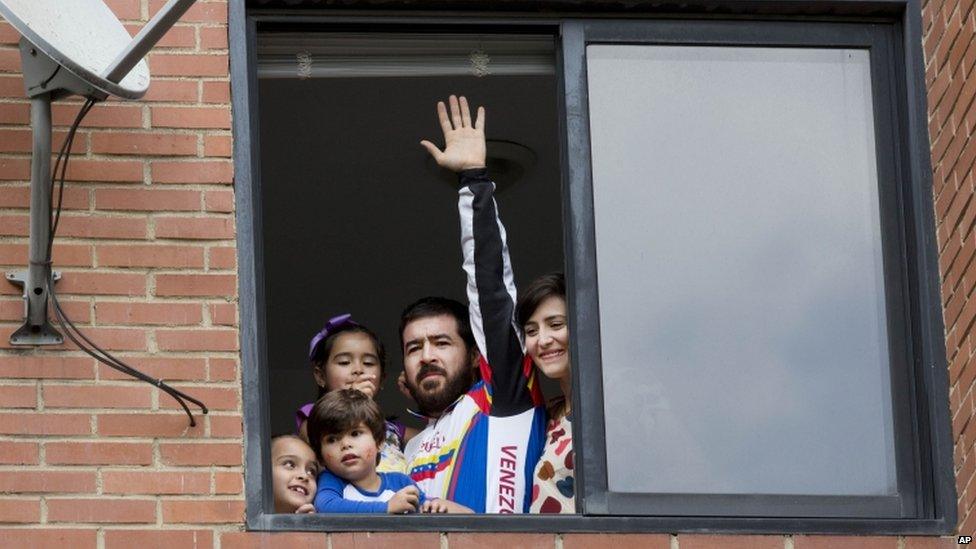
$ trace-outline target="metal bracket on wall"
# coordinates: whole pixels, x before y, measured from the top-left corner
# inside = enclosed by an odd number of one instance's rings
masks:
[[[31,297],[26,283],[28,279],[28,271],[22,270],[6,273],[6,279],[12,283],[24,289],[24,308],[25,323],[10,336],[10,343],[14,345],[55,345],[62,344],[64,340],[63,336],[48,322],[46,314],[38,318],[39,323],[34,323],[31,318],[31,310],[30,305]],[[62,274],[58,271],[53,271],[51,277],[53,282],[60,280]]]

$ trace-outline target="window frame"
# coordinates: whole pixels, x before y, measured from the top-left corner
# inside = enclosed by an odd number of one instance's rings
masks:
[[[909,427],[915,443],[918,509],[913,519],[677,516],[607,516],[606,468],[603,441],[595,437],[577,438],[579,499],[580,508],[591,514],[560,516],[431,515],[425,516],[276,515],[273,510],[270,469],[268,375],[264,320],[264,286],[258,140],[256,46],[258,26],[266,23],[323,26],[333,29],[353,26],[379,28],[408,25],[419,30],[448,27],[474,31],[528,29],[548,31],[557,37],[557,71],[564,76],[559,80],[564,233],[569,307],[575,333],[571,354],[575,363],[599,361],[595,266],[586,264],[593,251],[593,212],[589,160],[585,75],[580,64],[565,56],[575,48],[585,48],[586,31],[617,32],[648,14],[631,14],[627,20],[596,20],[593,14],[537,16],[522,13],[431,15],[415,12],[319,10],[257,10],[250,14],[243,0],[229,2],[229,20],[238,252],[242,389],[244,425],[246,524],[247,530],[356,531],[609,532],[681,532],[899,534],[945,534],[956,524],[956,502],[946,365],[928,145],[919,4],[913,1],[839,2],[817,3],[826,13],[813,18],[808,15],[811,2],[772,1],[761,9],[774,15],[758,15],[746,2],[722,2],[733,11],[753,10],[748,20],[738,20],[733,25],[753,29],[790,15],[788,20],[815,21],[813,27],[851,22],[863,24],[880,23],[894,29],[888,65],[894,96],[889,102],[900,154],[894,160],[903,180],[898,200],[905,237],[902,267],[908,289],[904,305],[912,322],[910,394],[896,396],[915,401]],[[574,369],[574,395],[582,422],[576,427],[587,434],[602,431],[602,378],[598,368]],[[679,14],[683,24],[716,24],[716,17]],[[713,4],[691,3],[692,12]],[[831,16],[832,10],[845,13],[843,19]],[[728,15],[723,19],[741,19],[741,15]]]

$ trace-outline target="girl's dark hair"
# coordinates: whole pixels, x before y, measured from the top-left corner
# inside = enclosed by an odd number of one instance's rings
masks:
[[[557,272],[541,276],[532,282],[519,297],[516,309],[516,315],[519,325],[524,326],[528,320],[543,301],[552,296],[557,296],[565,299],[566,295],[564,273]]]
[[[386,428],[384,419],[377,403],[371,398],[356,389],[342,389],[326,393],[316,402],[308,418],[307,429],[310,444],[319,460],[325,462],[321,453],[322,439],[329,434],[336,434],[351,430],[363,422],[369,429],[379,448],[385,438]]]
[[[381,380],[386,376],[386,354],[384,346],[376,334],[366,327],[361,325],[354,325],[350,324],[340,328],[326,338],[322,344],[321,360],[312,360],[313,367],[324,367],[339,336],[349,333],[361,333],[367,336],[371,341],[376,349],[380,367],[381,375]],[[320,398],[328,392],[326,388],[320,386],[318,397]]]

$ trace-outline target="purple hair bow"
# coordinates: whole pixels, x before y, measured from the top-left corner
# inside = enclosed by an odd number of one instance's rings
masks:
[[[351,319],[351,314],[346,313],[341,315],[336,316],[328,320],[322,330],[315,335],[310,342],[309,353],[309,361],[316,362],[316,356],[320,353],[322,344],[327,337],[343,328],[351,326],[361,326]]]

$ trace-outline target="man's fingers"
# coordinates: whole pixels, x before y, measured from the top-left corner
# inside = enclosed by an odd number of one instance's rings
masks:
[[[465,96],[462,96],[459,98],[460,102],[460,109],[462,125],[464,127],[472,128],[471,119],[469,105],[467,100]]]
[[[451,119],[454,129],[458,129],[463,127],[458,99],[455,95],[451,95],[449,98]]]
[[[437,105],[438,118],[443,132],[445,136],[449,134],[453,129],[450,120],[449,120],[446,107],[444,103],[439,101]]]
[[[477,113],[474,127],[483,134],[485,127],[485,110],[483,106],[479,106]]]

